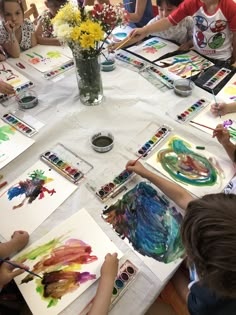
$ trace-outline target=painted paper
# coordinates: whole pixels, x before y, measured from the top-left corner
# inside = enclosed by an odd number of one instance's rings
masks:
[[[121,253],[109,239],[84,208],[82,209],[37,241],[27,248],[14,258],[17,262],[22,262],[29,266],[30,270],[40,275],[43,279],[36,277],[26,273],[15,278],[16,283],[34,315],[43,315],[41,314],[55,315],[59,313],[77,298],[91,285],[99,278],[101,266],[107,253],[112,253],[117,252],[121,257]]]
[[[211,153],[206,150],[196,150],[197,145],[192,143],[192,142],[176,135],[168,139],[168,140],[162,147],[160,146],[159,151],[151,156],[147,161],[148,164],[195,195],[200,196],[211,193],[218,193],[223,190],[223,189],[234,175],[234,167],[230,161],[226,161]]]
[[[63,202],[76,190],[77,186],[70,182],[58,173],[42,162],[38,161],[18,178],[8,185],[0,195],[0,203],[1,205],[0,214],[5,219],[0,222],[0,227],[1,235],[8,240],[11,236],[13,231],[18,230],[25,230],[30,234]]]
[[[236,102],[236,74],[234,74],[234,76],[228,81],[217,95],[217,99],[218,98],[227,103],[234,102]]]
[[[16,70],[7,63],[5,62],[0,62],[0,80],[5,82],[11,85],[16,89],[21,87],[27,84],[29,84],[30,80]],[[2,94],[1,92],[0,94]]]
[[[182,78],[188,78],[199,73],[204,70],[213,65],[213,63],[201,56],[196,53],[191,51],[187,53],[170,57],[159,61],[155,62],[159,67],[164,68],[171,74],[177,75],[178,76]]]
[[[0,170],[28,148],[34,143],[34,140],[27,137],[22,134],[13,127],[8,124],[4,123],[1,119],[0,122]]]
[[[236,143],[236,113],[230,113],[220,117],[218,115],[217,117],[212,114],[210,108],[211,110],[211,105],[209,105],[204,109],[196,116],[191,120],[193,121],[207,126],[214,129],[219,124],[223,124],[225,120],[226,121],[228,120],[232,120],[232,124],[228,127],[229,133],[230,131],[231,138],[230,140],[235,143]],[[205,128],[196,124],[189,123],[193,126],[211,135],[213,134],[213,130],[209,129],[210,128]]]
[[[127,49],[128,51],[133,52],[139,56],[143,57],[148,60],[152,62],[158,59],[164,55],[171,52],[175,51],[180,47],[175,44],[168,41],[160,38],[158,37],[154,37],[152,38],[147,40],[141,43],[142,44],[135,45]]]
[[[34,47],[25,51],[20,54],[20,59],[21,59],[33,67],[37,70],[44,73],[44,72],[48,72],[69,62],[71,59],[66,56],[62,54],[61,49],[59,49],[55,46],[38,45]]]
[[[182,220],[182,216],[177,210],[174,204],[162,193],[156,190],[150,185],[144,182],[141,182],[128,192],[123,195],[123,197],[110,206],[104,211],[103,216],[104,220],[109,223],[120,237],[125,240],[151,270],[163,281],[177,266],[184,251],[181,241],[180,232],[180,225]]]

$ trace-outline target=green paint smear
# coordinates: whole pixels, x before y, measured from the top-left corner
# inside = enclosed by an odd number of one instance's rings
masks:
[[[215,184],[217,180],[217,171],[215,168],[207,158],[195,152],[190,149],[191,145],[181,139],[175,137],[170,140],[168,144],[168,148],[163,150],[159,151],[157,155],[157,159],[161,164],[164,170],[175,180],[184,183],[196,186],[211,186]]]
[[[45,244],[41,245],[34,249],[29,252],[28,252],[17,258],[18,263],[19,262],[27,260],[34,260],[40,256],[49,254],[62,240],[64,237],[65,236],[61,236],[52,240]]]
[[[6,141],[10,140],[10,139],[7,134],[11,134],[11,135],[15,134],[15,130],[10,126],[9,125],[5,125],[1,127],[0,128],[0,144],[2,140],[3,141]]]
[[[43,296],[44,292],[44,285],[41,284],[41,280],[39,279],[37,279],[36,282],[37,286],[36,288],[36,292],[40,294],[42,300],[48,303],[47,306],[47,308],[52,308],[50,307],[56,306],[59,300],[60,299],[56,299],[49,297],[50,298],[46,298]]]
[[[58,51],[49,51],[47,54],[48,57],[51,58],[60,58],[61,57],[61,53]]]

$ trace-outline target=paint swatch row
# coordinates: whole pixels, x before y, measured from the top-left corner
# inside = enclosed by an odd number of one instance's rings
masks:
[[[51,167],[58,172],[63,176],[69,180],[76,184],[81,179],[85,176],[84,175],[80,170],[69,163],[62,158],[54,151],[46,151],[42,156],[41,154],[41,159],[45,162]]]
[[[8,113],[3,115],[2,120],[4,121],[28,137],[32,137],[33,135],[37,133],[37,130],[35,129],[31,126],[27,124],[14,115],[10,113]]]
[[[210,103],[206,100],[202,98],[203,99],[200,99],[193,104],[188,106],[186,109],[179,114],[177,115],[176,120],[181,123],[185,122],[192,119],[195,115],[209,104]]]
[[[74,61],[71,61],[55,69],[44,74],[44,76],[46,79],[50,79],[56,76],[61,74],[66,71],[69,70],[74,67]]]
[[[126,291],[132,282],[134,281],[138,271],[137,267],[132,264],[129,260],[125,260],[127,261],[120,267],[119,272],[115,280],[113,289],[112,294],[110,310]]]
[[[103,201],[108,197],[111,195],[111,198],[113,198],[117,196],[124,188],[122,186],[119,190],[118,188],[122,185],[129,180],[130,180],[133,175],[133,173],[128,171],[129,170],[125,170],[118,175],[110,182],[102,186],[101,187],[101,188],[97,190],[96,195]]]
[[[18,94],[27,90],[33,87],[34,83],[33,85],[33,82],[29,81],[29,82],[17,87],[18,88],[15,88],[16,93]],[[13,95],[1,94],[0,97],[0,102],[3,102],[7,100],[11,97],[15,95]]]
[[[143,159],[144,158],[159,144],[162,140],[168,136],[171,131],[171,128],[165,125],[162,125],[143,145],[139,148],[137,152],[134,152],[138,155],[142,155]]]
[[[126,52],[127,51],[124,51],[117,53],[116,56],[117,59],[130,65],[131,65],[131,68],[137,68],[139,70],[143,68],[145,64],[144,64],[143,60],[131,54]]]
[[[163,84],[164,84],[169,88],[173,88],[173,83],[174,83],[172,79],[162,72],[159,68],[152,66],[151,66],[147,68],[147,72],[148,71],[153,75],[159,80],[163,82]]]
[[[222,68],[214,74],[211,78],[209,78],[203,86],[204,87],[206,87],[210,89],[214,89],[217,85],[227,77],[227,75],[231,73],[231,70],[230,70],[226,68]]]

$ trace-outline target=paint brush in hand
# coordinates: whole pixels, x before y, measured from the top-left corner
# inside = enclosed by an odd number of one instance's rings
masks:
[[[7,263],[12,266],[16,268],[21,269],[27,272],[32,275],[41,278],[39,279],[43,279],[44,278],[39,275],[27,269],[22,267],[17,264],[10,261],[6,259],[0,258],[0,262],[4,262]]]
[[[200,123],[198,123],[194,121],[191,121],[189,122],[200,126],[214,131],[215,129]]]
[[[129,35],[126,40],[116,47],[115,50],[117,50],[123,47],[130,39]]]

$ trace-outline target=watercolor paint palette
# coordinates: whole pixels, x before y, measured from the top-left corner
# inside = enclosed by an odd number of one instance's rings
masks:
[[[116,59],[117,59],[122,62],[120,64],[126,67],[127,69],[127,65],[129,66],[128,68],[132,70],[137,71],[141,70],[147,64],[142,59],[128,52],[123,50],[119,50],[117,54],[116,55]],[[125,66],[124,64],[125,62]]]
[[[146,158],[157,146],[159,144],[168,136],[172,130],[169,126],[165,125],[158,126],[154,123],[152,122],[146,126],[141,132],[136,135],[134,139],[126,146],[128,150],[133,152],[138,156],[142,155],[142,159]]]
[[[16,93],[17,94],[18,94],[27,90],[34,86],[33,82],[32,82],[27,78],[7,63],[5,62],[1,62],[0,65],[0,80],[5,82],[13,86]],[[14,96],[15,95],[8,95],[0,93],[0,102],[4,102],[10,98]]]
[[[210,92],[212,92],[212,91],[216,94],[218,93],[225,84],[225,82],[223,82],[227,77],[227,80],[231,77],[232,73],[231,69],[225,68],[220,68],[216,66],[212,66],[203,73],[195,80],[195,84],[204,89]]]
[[[7,113],[2,116],[2,120],[13,127],[17,130],[23,134],[28,137],[32,137],[33,136],[38,132],[35,128],[31,126],[27,123],[22,120],[15,115],[11,113]]]
[[[69,69],[73,66],[73,61],[61,52],[61,49],[58,49],[54,46],[50,46],[38,45],[20,54],[20,59],[37,70],[43,73],[46,78],[51,78]]]
[[[112,294],[111,303],[109,310],[111,310],[113,306],[114,306],[127,290],[134,281],[138,273],[138,269],[130,260],[126,260],[123,265],[119,268],[119,271],[117,276],[114,282],[114,286]]]
[[[195,115],[196,115],[208,105],[209,105],[210,102],[204,98],[202,98],[198,100],[186,107],[186,101],[183,102],[183,104],[177,104],[177,107],[183,108],[184,105],[184,109],[177,114],[175,119],[180,123],[184,123],[190,120],[192,120]]]
[[[173,87],[173,80],[159,68],[156,66],[149,66],[147,67],[146,67],[142,70],[139,73],[144,77],[151,83],[158,88],[160,88],[164,85],[170,89],[174,88]],[[159,83],[161,82],[162,84]]]
[[[70,150],[63,145],[59,143],[53,148],[45,152],[40,156],[43,161],[60,174],[67,179],[77,185],[84,177],[93,167],[92,165],[87,162]]]

